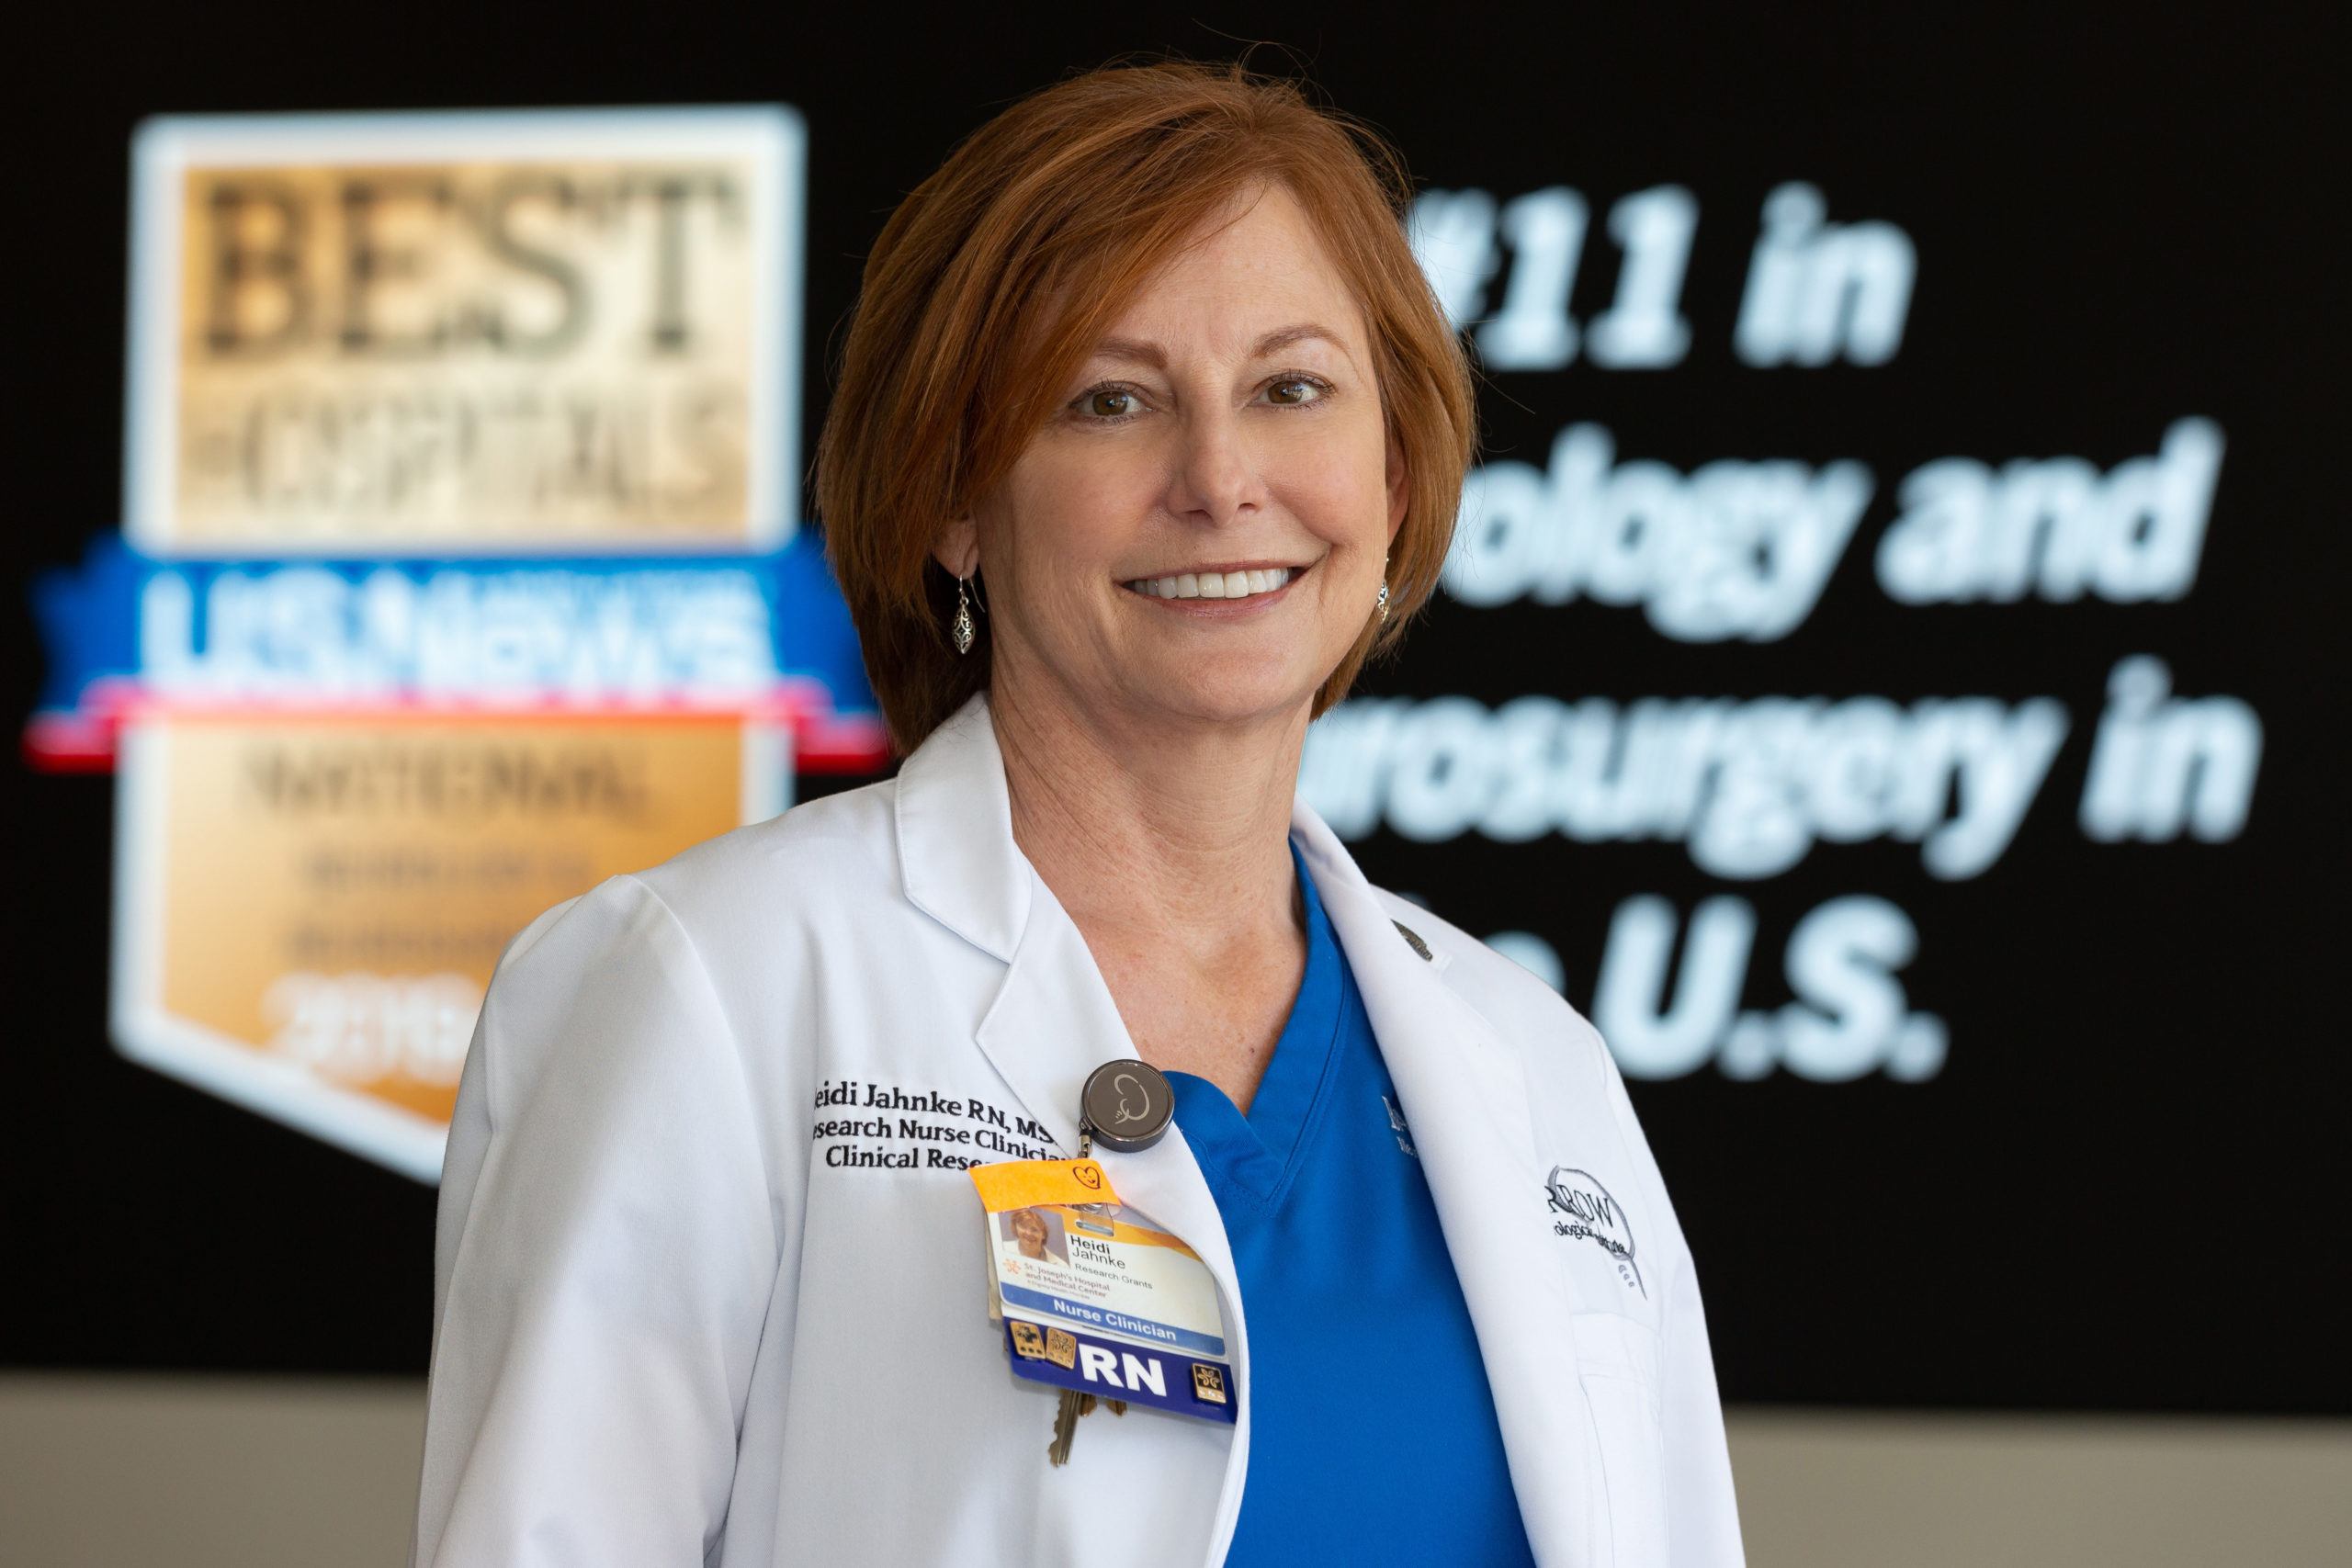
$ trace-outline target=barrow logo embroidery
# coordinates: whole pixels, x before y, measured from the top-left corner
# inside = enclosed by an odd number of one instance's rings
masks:
[[[1553,1214],[1555,1235],[1596,1245],[1611,1256],[1622,1281],[1646,1298],[1646,1290],[1635,1256],[1635,1240],[1629,1218],[1599,1179],[1577,1168],[1554,1167],[1545,1183],[1548,1206]]]

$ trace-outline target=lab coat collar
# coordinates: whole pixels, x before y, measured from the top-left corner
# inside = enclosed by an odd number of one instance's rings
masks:
[[[898,776],[896,790],[897,841],[905,896],[917,907],[999,960],[1011,962],[1028,921],[1035,873],[1012,838],[1008,785],[984,693],[970,699],[909,755]]]
[[[985,694],[975,695],[909,757],[899,776],[896,811],[902,883],[910,901],[1009,966],[1003,986],[976,1029],[978,1043],[1034,1118],[1047,1127],[1066,1153],[1074,1154],[1079,1141],[1078,1109],[1085,1076],[1102,1062],[1136,1056],[1135,1048],[1084,939],[1013,839],[1006,777]],[[1173,1225],[1176,1214],[1154,1213]]]
[[[1082,937],[1013,839],[1005,769],[984,693],[971,698],[910,755],[897,781],[897,832],[903,886],[910,902],[1009,966],[1003,987],[976,1028],[978,1043],[1034,1118],[1049,1129],[1066,1155],[1075,1155],[1079,1140],[1077,1111],[1085,1076],[1102,1062],[1135,1055],[1132,1043]]]

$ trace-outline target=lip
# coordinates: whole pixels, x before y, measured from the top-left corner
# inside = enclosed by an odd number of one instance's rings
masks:
[[[1283,559],[1257,558],[1182,567],[1170,571],[1142,573],[1119,582],[1120,591],[1133,599],[1167,612],[1206,620],[1233,619],[1262,613],[1281,602],[1311,572],[1318,562],[1301,564]],[[1136,592],[1126,586],[1126,581],[1174,575],[1275,570],[1288,570],[1293,575],[1279,590],[1238,599],[1165,599]]]

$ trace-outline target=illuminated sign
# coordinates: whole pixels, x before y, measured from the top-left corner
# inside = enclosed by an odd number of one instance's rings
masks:
[[[276,553],[315,541],[332,549],[698,548],[780,545],[796,525],[802,137],[798,119],[778,109],[156,120],[138,141],[130,464],[127,504],[133,541],[147,550]]]
[[[789,730],[735,721],[590,718],[512,724],[493,716],[400,720],[176,716],[131,721],[125,732],[119,789],[113,1027],[130,1056],[423,1179],[435,1177],[464,1056],[489,973],[508,939],[538,911],[617,872],[654,863],[689,843],[784,808],[790,775]]]
[[[1962,1050],[1941,999],[1918,1007],[1906,975],[1925,940],[1902,885],[1966,884],[1991,874],[2057,790],[2080,784],[2071,829],[2091,845],[2233,841],[2248,822],[2265,732],[2250,704],[2228,694],[2175,695],[2172,668],[2133,638],[2072,670],[2033,670],[2105,690],[2098,712],[2047,690],[1996,695],[1965,685],[1894,693],[1860,659],[1847,690],[1774,690],[1758,648],[1793,640],[1833,595],[1873,592],[1898,615],[1994,615],[2018,604],[2134,606],[2177,604],[2196,587],[2227,445],[2215,419],[2172,417],[2120,456],[1924,457],[1889,482],[1857,457],[1720,457],[1675,464],[1623,446],[1613,429],[1586,418],[1550,426],[1472,471],[1442,582],[1453,643],[1425,642],[1406,680],[1423,683],[1448,650],[1475,650],[1440,674],[1476,690],[1391,690],[1341,703],[1310,728],[1300,790],[1346,840],[1385,832],[1409,848],[1478,840],[1512,848],[1515,880],[1590,899],[1599,882],[1570,857],[1593,846],[1657,846],[1653,882],[1617,896],[1597,948],[1577,953],[1556,927],[1490,932],[1493,944],[1586,1007],[1629,1077],[1674,1079],[1710,1067],[1728,1079],[1930,1080]],[[1791,376],[1882,374],[1902,350],[1920,262],[1909,234],[1884,220],[1835,220],[1820,187],[1790,181],[1765,193],[1735,309],[1695,321],[1683,299],[1701,233],[1696,196],[1666,185],[1616,197],[1600,224],[1578,191],[1551,185],[1502,199],[1481,188],[1424,191],[1410,232],[1433,292],[1493,375],[1678,371],[1716,347],[1759,388]],[[1555,662],[1546,643],[1607,617],[1634,614],[1679,657]],[[1709,648],[1726,687],[1651,694],[1613,686],[1622,671],[1700,668]],[[1791,912],[1758,886],[1801,874],[1808,907]],[[1541,381],[1512,385],[1511,408],[1544,419]],[[1614,262],[1597,295],[1578,279]]]
[[[434,1178],[481,994],[507,940],[542,908],[788,804],[794,767],[877,767],[886,750],[848,622],[814,539],[797,529],[802,133],[797,116],[774,108],[172,118],[145,125],[136,141],[124,530],[37,591],[51,667],[25,744],[38,765],[119,769],[113,1034],[127,1055],[424,1179]]]

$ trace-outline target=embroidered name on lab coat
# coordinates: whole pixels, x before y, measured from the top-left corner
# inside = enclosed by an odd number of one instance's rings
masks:
[[[820,1085],[813,1100],[818,1115],[810,1129],[818,1163],[833,1169],[932,1169],[958,1171],[1001,1159],[1043,1159],[1054,1157],[1052,1134],[1035,1120],[974,1097],[842,1077]]]

